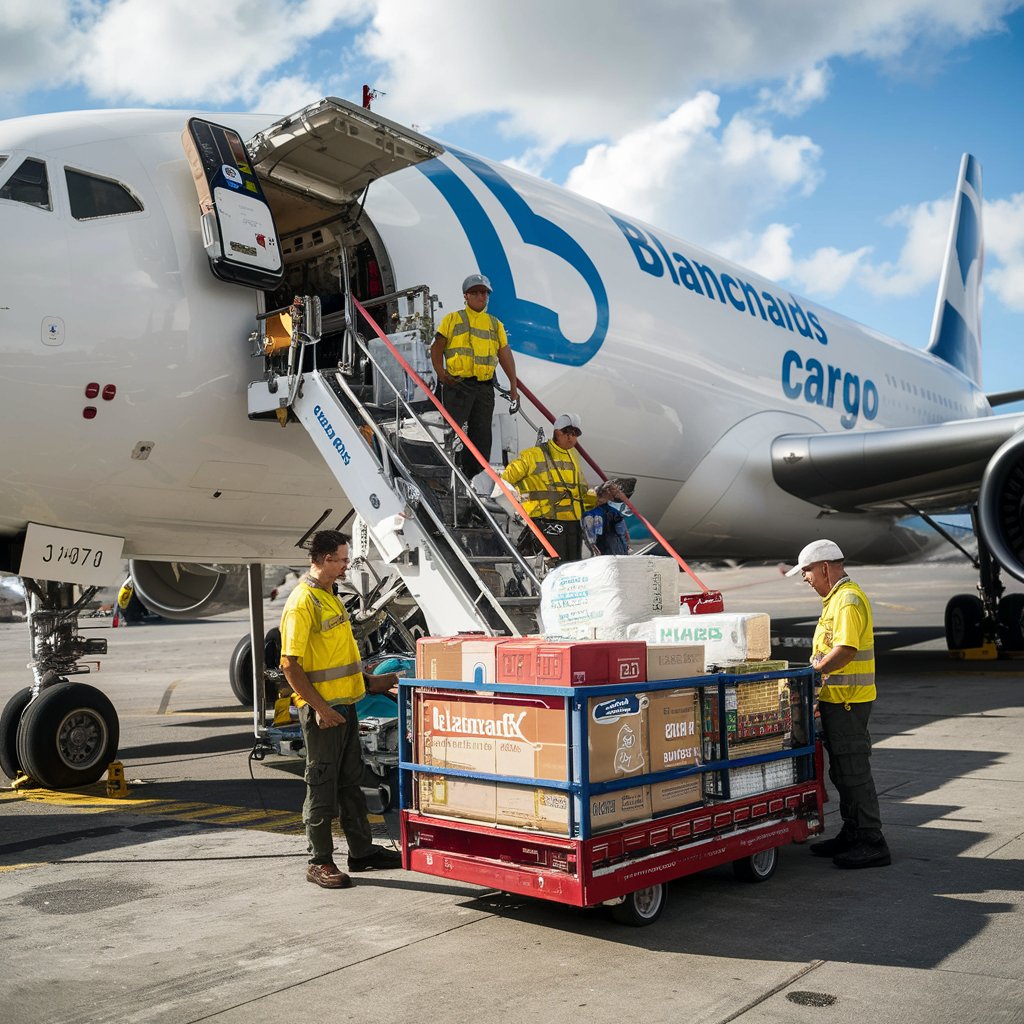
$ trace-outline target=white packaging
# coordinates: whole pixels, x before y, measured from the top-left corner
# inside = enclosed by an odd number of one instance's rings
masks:
[[[720,666],[727,662],[762,660],[770,657],[770,616],[766,613],[707,613],[709,614],[659,616],[635,623],[627,629],[626,638],[633,640],[644,640],[650,643],[703,644],[705,648],[705,664],[709,672],[714,664]]]
[[[678,612],[680,598],[678,565],[672,558],[648,556],[600,556],[558,566],[545,577],[542,584],[540,613],[544,634],[572,639],[624,640],[628,625],[659,615]]]

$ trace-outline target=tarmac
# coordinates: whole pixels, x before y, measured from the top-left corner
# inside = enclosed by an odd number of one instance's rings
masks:
[[[1024,660],[953,660],[945,650],[941,617],[950,594],[974,591],[975,576],[966,564],[932,563],[911,567],[853,569],[875,606],[880,695],[872,715],[875,775],[893,866],[845,872],[796,845],[782,849],[778,871],[765,884],[743,884],[722,867],[672,883],[662,918],[639,930],[615,924],[605,910],[575,910],[398,870],[357,874],[351,890],[327,891],[305,882],[301,762],[283,757],[251,762],[252,717],[230,694],[227,660],[248,622],[244,612],[195,623],[158,622],[111,631],[109,619],[83,619],[82,626],[110,639],[110,652],[88,681],[105,689],[119,711],[128,797],[108,800],[103,784],[71,792],[0,790],[0,939],[4,953],[3,1024],[158,1024],[439,1020],[723,1024],[863,1024],[867,1022],[1024,1022]],[[820,603],[810,588],[765,566],[702,571],[703,582],[724,592],[728,610],[771,613],[776,655],[803,662]],[[0,702],[27,684],[28,639],[24,624],[0,624]],[[372,815],[380,843],[397,834],[397,814]],[[837,831],[835,797],[826,806],[826,835]],[[268,625],[281,607],[267,603]]]

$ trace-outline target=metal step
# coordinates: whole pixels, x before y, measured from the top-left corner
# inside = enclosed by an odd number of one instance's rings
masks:
[[[509,608],[538,608],[540,604],[540,597],[535,596],[533,597],[497,597],[496,600],[501,606]]]

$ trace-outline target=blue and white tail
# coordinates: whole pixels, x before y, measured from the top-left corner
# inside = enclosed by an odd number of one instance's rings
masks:
[[[983,264],[982,197],[981,166],[971,154],[964,154],[961,163],[948,242],[939,287],[928,351],[954,366],[977,384],[981,384],[981,283]]]

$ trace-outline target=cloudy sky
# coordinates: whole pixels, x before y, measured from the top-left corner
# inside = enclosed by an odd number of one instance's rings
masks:
[[[379,91],[373,109],[455,145],[521,167],[752,267],[826,305],[918,347],[927,343],[960,155],[971,151],[984,166],[986,256],[983,384],[992,391],[1024,383],[1024,191],[1024,0],[503,0],[218,0],[4,0],[0,8],[0,116],[114,105],[288,113],[327,94],[359,100],[363,83]]]

